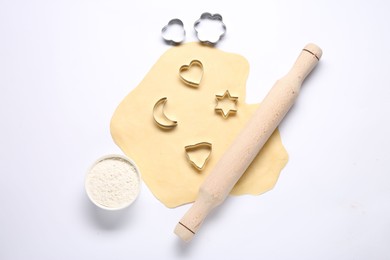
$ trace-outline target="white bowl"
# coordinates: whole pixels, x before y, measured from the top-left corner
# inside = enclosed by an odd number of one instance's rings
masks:
[[[107,155],[100,158],[89,168],[85,180],[85,190],[90,200],[97,206],[103,209],[110,210],[119,210],[127,207],[133,203],[138,196],[140,189],[141,181],[139,169],[133,161],[127,157],[122,155],[110,154],[112,155]]]

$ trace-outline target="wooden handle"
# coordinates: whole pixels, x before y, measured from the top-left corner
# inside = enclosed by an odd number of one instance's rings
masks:
[[[276,82],[262,102],[248,123],[219,161],[200,187],[198,197],[192,206],[177,225],[174,231],[183,241],[190,241],[195,234],[199,229],[202,223],[212,209],[222,203],[271,135],[294,103],[299,93],[303,81],[317,64],[322,55],[322,50],[317,46],[313,44],[308,44],[304,48],[290,71],[283,77]]]

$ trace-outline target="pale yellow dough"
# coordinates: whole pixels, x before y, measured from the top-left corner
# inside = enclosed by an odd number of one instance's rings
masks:
[[[138,86],[120,103],[111,120],[111,133],[114,140],[124,153],[135,161],[140,170],[142,178],[156,198],[168,207],[174,207],[194,201],[197,195],[199,186],[243,127],[259,104],[245,104],[245,85],[249,70],[249,65],[245,58],[239,55],[224,52],[214,48],[195,43],[188,43],[177,47],[173,47],[164,53]],[[277,129],[231,192],[235,195],[246,194],[261,194],[273,188],[281,171],[288,161],[288,155],[282,144],[278,130]],[[193,145],[201,142],[208,142],[212,144],[212,152],[202,171],[198,171],[187,159],[184,146]],[[202,61],[204,73],[199,88],[188,86],[180,79],[179,70],[182,65],[187,65],[193,60]],[[177,121],[178,125],[170,130],[163,130],[155,124],[153,117],[153,108],[156,102],[163,97],[168,97],[164,110],[168,118]],[[233,97],[238,97],[237,107],[237,113],[231,115],[227,118],[223,118],[221,113],[215,111],[216,102],[216,95],[223,95],[227,89]]]

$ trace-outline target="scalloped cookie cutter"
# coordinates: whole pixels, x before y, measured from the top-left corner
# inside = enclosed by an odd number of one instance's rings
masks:
[[[193,166],[199,171],[202,171],[211,155],[212,151],[212,144],[208,142],[201,142],[193,145],[189,145],[185,146],[185,152],[188,162]],[[189,155],[189,152],[199,150],[197,149],[204,148],[209,149],[209,153],[201,165],[198,164],[191,159]]]
[[[153,118],[155,123],[161,128],[165,130],[170,130],[174,128],[178,125],[178,122],[176,120],[172,120],[167,117],[164,112],[164,108],[167,101],[167,97],[163,97],[156,102],[153,108]],[[163,121],[162,123],[161,120],[158,120],[157,112],[161,112],[160,113],[159,117],[164,120]],[[161,107],[161,110],[158,109]]]
[[[226,26],[223,22],[223,17],[219,14],[211,14],[207,12],[204,12],[200,17],[194,24],[194,29],[196,33],[198,40],[202,43],[211,45],[215,45],[223,38],[226,33]],[[219,35],[212,35],[212,39],[209,38],[209,35],[203,35],[201,31],[200,30],[200,25],[206,21],[213,21],[211,22],[218,21],[220,24],[220,31]]]
[[[223,95],[216,95],[216,99],[217,103],[215,107],[215,111],[218,112],[220,112],[222,114],[223,118],[227,118],[230,114],[234,114],[238,111],[236,107],[238,101],[238,97],[233,97],[227,89]],[[227,99],[233,102],[235,108],[229,108],[226,113],[224,109],[225,108],[218,107],[220,101],[226,100],[224,99]]]
[[[203,65],[201,61],[199,60],[192,60],[189,65],[182,65],[179,70],[179,75],[182,81],[186,84],[192,87],[198,87],[203,77]],[[200,68],[201,72],[197,79],[191,78],[187,77],[189,76],[182,75],[186,72],[190,72],[191,68],[193,67],[196,66]]]
[[[162,35],[163,38],[166,43],[173,45],[178,45],[182,43],[184,41],[186,33],[185,34],[184,26],[183,22],[179,19],[178,18],[174,18],[169,21],[168,24],[163,27],[161,31]],[[173,28],[175,27],[180,27],[178,28]],[[178,29],[178,30],[174,30],[174,29]],[[179,29],[180,32],[178,32]]]

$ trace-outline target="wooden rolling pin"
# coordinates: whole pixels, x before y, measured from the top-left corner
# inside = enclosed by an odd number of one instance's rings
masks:
[[[223,202],[229,194],[233,187],[243,174],[284,117],[294,103],[300,90],[303,81],[317,64],[322,55],[322,50],[314,44],[308,44],[304,48],[290,71],[283,77],[276,82],[262,102],[248,123],[219,161],[200,187],[197,199],[192,206],[176,226],[174,233],[186,242],[191,240],[200,227],[202,223],[211,210]]]

